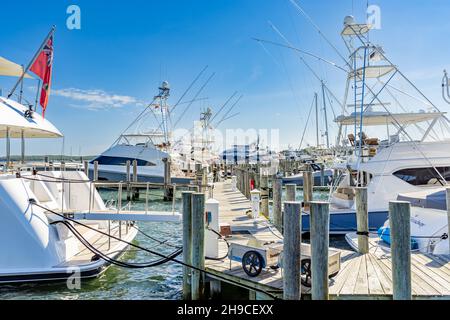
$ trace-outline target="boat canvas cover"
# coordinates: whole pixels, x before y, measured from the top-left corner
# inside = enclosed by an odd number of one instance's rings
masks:
[[[61,132],[50,122],[37,113],[33,112],[31,116],[26,117],[27,107],[15,101],[1,97],[0,98],[0,138],[6,138],[7,129],[9,129],[9,134],[10,138],[21,138],[23,133],[23,138],[59,138],[63,136]]]
[[[374,65],[376,66],[365,66],[367,67],[357,69],[356,72],[352,72],[349,74],[349,78],[354,78],[356,74],[358,79],[369,78],[371,79],[380,78],[395,70],[397,68],[394,66],[389,65],[383,66],[378,66]]]
[[[411,193],[403,194],[399,194],[398,200],[402,201],[406,201],[410,202],[412,206],[426,208],[442,210],[447,210],[446,195],[446,190],[442,189],[438,190],[434,189],[433,191],[423,191]]]
[[[377,126],[389,124],[396,124],[407,125],[419,123],[428,121],[432,121],[445,115],[445,113],[438,112],[420,113],[405,113],[395,114],[384,112],[363,112],[363,126]],[[337,117],[335,121],[340,124],[345,126],[354,125],[356,120],[356,124],[360,124],[360,113],[353,113],[349,116],[341,116]]]
[[[0,57],[0,75],[2,76],[6,76],[21,77],[23,73],[23,67],[2,57]],[[25,74],[24,78],[32,79],[31,75]]]

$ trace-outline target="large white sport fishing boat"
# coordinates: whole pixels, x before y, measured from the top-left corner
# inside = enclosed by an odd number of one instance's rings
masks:
[[[11,162],[8,158],[0,175],[0,213],[1,211],[0,236],[2,257],[0,261],[0,282],[19,282],[57,280],[63,280],[77,273],[81,277],[94,277],[103,272],[109,263],[80,243],[80,238],[85,240],[104,253],[108,258],[115,259],[125,251],[128,245],[122,242],[112,240],[107,236],[100,234],[95,230],[118,236],[120,231],[122,239],[128,242],[133,241],[138,230],[121,224],[104,221],[83,221],[83,225],[65,221],[64,214],[76,212],[85,213],[90,211],[101,212],[108,212],[104,202],[97,191],[91,185],[85,174],[80,171],[50,171],[43,173],[22,170]],[[7,155],[9,155],[10,139],[17,138],[25,139],[30,138],[59,138],[63,135],[47,120],[27,107],[13,100],[0,97],[0,137],[7,140]],[[68,181],[79,181],[72,184]]]
[[[398,200],[403,201],[407,201],[411,203],[411,217],[410,221],[411,243],[411,249],[412,251],[438,255],[448,255],[450,251],[449,233],[448,224],[449,220],[447,208],[447,201],[446,188],[441,187],[409,193],[399,194]],[[377,249],[390,253],[390,246],[391,242],[390,233],[390,223],[388,219],[383,226],[378,230],[377,234],[372,234],[371,237],[377,245]],[[354,250],[358,251],[358,235],[354,232],[346,234],[346,240]]]
[[[411,250],[439,255],[450,253],[449,230],[449,225],[450,219],[448,213],[449,199],[447,195],[447,187],[450,174],[450,168],[437,168],[444,180],[441,180],[446,187],[427,188],[423,190],[398,194],[398,200],[407,201],[411,203]],[[434,172],[429,170],[410,170],[407,174],[407,181],[417,184],[426,184],[430,182],[437,183]],[[388,219],[378,232],[378,239],[374,239],[382,250],[390,251],[390,223]],[[442,94],[443,100],[450,105],[450,94],[448,74],[444,69],[444,76],[442,82]],[[355,232],[346,234],[346,240],[356,251],[358,244],[358,236]],[[448,154],[442,154],[443,158]]]
[[[334,167],[340,174],[330,194],[330,233],[346,233],[356,230],[354,191],[355,186],[368,188],[369,225],[371,230],[378,230],[388,218],[388,204],[390,200],[396,200],[398,193],[415,192],[444,185],[450,180],[450,146],[447,117],[387,58],[382,48],[371,43],[368,36],[372,25],[356,23],[351,16],[345,18],[344,28],[341,34],[350,55],[345,67],[348,71],[346,82],[345,98],[342,104],[342,115],[335,120],[339,125],[338,147],[344,154],[341,161],[335,163]],[[306,212],[303,221],[304,230],[309,232],[309,218]],[[402,82],[402,87],[397,87],[394,81]]]
[[[40,138],[59,138],[63,136],[55,126],[35,111],[32,104],[26,106],[14,100],[0,96],[0,138],[6,139],[6,160],[0,173],[0,283],[16,283],[46,281],[56,281],[72,279],[73,283],[84,278],[91,278],[99,275],[111,264],[123,267],[142,268],[161,264],[180,254],[179,250],[171,255],[157,261],[138,265],[117,260],[132,243],[138,232],[135,221],[179,221],[179,215],[172,213],[150,213],[148,209],[142,212],[127,211],[122,209],[122,188],[117,186],[119,190],[116,207],[107,207],[96,188],[96,184],[90,181],[84,172],[80,171],[51,170],[40,172],[33,167],[24,163],[25,139]],[[19,83],[30,76],[18,65],[0,57],[0,75],[19,77]],[[22,161],[16,164],[11,161],[11,139],[22,139]],[[26,101],[20,93],[19,100]],[[13,96],[15,88],[9,96]]]
[[[159,94],[155,97],[154,102],[143,111],[114,143],[110,148],[91,161],[90,166],[90,172],[93,173],[94,167],[94,162],[98,162],[98,179],[102,181],[127,181],[127,177],[128,169],[126,165],[128,161],[131,163],[137,161],[138,182],[160,183],[164,182],[164,160],[174,160],[178,157],[171,157],[173,148],[172,149],[170,122],[170,111],[167,101],[170,96],[170,87],[168,82],[164,82],[159,89]],[[171,167],[172,173],[171,183],[182,184],[189,184],[192,179],[184,176],[176,161],[173,162]],[[157,127],[153,129],[142,128],[146,123],[149,113],[157,119]],[[131,130],[135,131],[127,132]]]
[[[194,121],[194,127],[187,135],[180,137],[174,137],[173,132],[170,107],[168,101],[170,94],[170,88],[169,83],[165,81],[159,89],[159,94],[155,97],[154,102],[145,109],[120,136],[109,149],[91,161],[90,166],[90,173],[93,174],[94,163],[98,161],[98,179],[102,181],[126,181],[128,172],[127,162],[132,163],[137,160],[137,182],[164,183],[165,159],[170,160],[171,183],[178,184],[189,184],[193,178],[189,174],[194,170],[196,162],[206,166],[218,160],[213,150],[214,140],[214,130],[211,123],[212,112],[210,108],[201,113],[200,121]],[[156,121],[156,127],[149,130],[148,117]]]

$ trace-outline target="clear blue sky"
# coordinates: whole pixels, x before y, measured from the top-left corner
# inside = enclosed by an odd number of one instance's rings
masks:
[[[189,128],[193,120],[199,117],[200,108],[211,106],[216,109],[236,90],[245,96],[236,110],[241,113],[239,117],[225,123],[221,128],[279,128],[283,145],[298,145],[314,91],[319,90],[319,84],[292,52],[267,45],[270,56],[251,37],[281,41],[268,25],[270,19],[296,46],[340,63],[339,58],[287,0],[223,0],[111,1],[95,0],[71,1],[55,0],[43,1],[27,0],[26,4],[10,1],[2,3],[2,15],[0,31],[2,42],[0,55],[19,63],[27,64],[52,24],[56,25],[53,89],[58,93],[51,96],[47,116],[65,135],[65,152],[95,154],[108,147],[142,109],[142,102],[150,102],[161,80],[169,80],[173,89],[173,104],[206,64],[216,75],[203,94],[209,100],[196,103],[180,125]],[[372,40],[383,45],[389,57],[443,110],[449,110],[440,97],[440,82],[443,68],[450,68],[450,2],[446,0],[421,1],[417,0],[369,1],[382,9],[382,29],[373,32]],[[353,13],[359,21],[364,19],[366,0],[302,0],[301,4],[330,39],[341,51],[345,52],[340,36],[344,16]],[[310,60],[317,72],[326,79],[332,89],[341,96],[344,89],[343,74],[314,60]],[[28,154],[57,154],[61,152],[61,141],[41,141],[29,142]],[[66,9],[71,3],[81,7],[81,30],[70,31],[66,27]],[[34,81],[26,81],[27,97],[33,100]],[[5,91],[13,85],[12,79],[1,78],[0,85]],[[314,143],[314,133],[309,129],[308,141]],[[16,141],[13,151],[18,154],[19,145]],[[3,142],[0,143],[0,154],[4,154]]]

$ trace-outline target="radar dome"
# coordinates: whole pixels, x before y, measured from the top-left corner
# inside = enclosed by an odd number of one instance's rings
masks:
[[[168,81],[164,81],[162,84],[162,88],[166,89],[170,89],[170,85]]]
[[[346,16],[344,19],[344,25],[347,25],[345,26],[355,24],[355,20],[353,16],[349,15],[350,16]]]

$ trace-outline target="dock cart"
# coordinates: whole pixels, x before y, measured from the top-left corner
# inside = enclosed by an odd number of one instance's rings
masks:
[[[281,241],[275,242],[264,242],[252,239],[245,245],[243,244],[231,243],[228,256],[230,260],[240,262],[245,273],[251,277],[256,277],[260,275],[263,270],[269,268],[276,269],[282,267],[283,244]],[[301,265],[299,266],[301,269],[301,283],[306,287],[311,287],[311,246],[308,244],[301,244]],[[330,249],[329,254],[329,270],[330,278],[334,277],[339,273],[341,264],[340,261],[341,256],[340,251]]]

